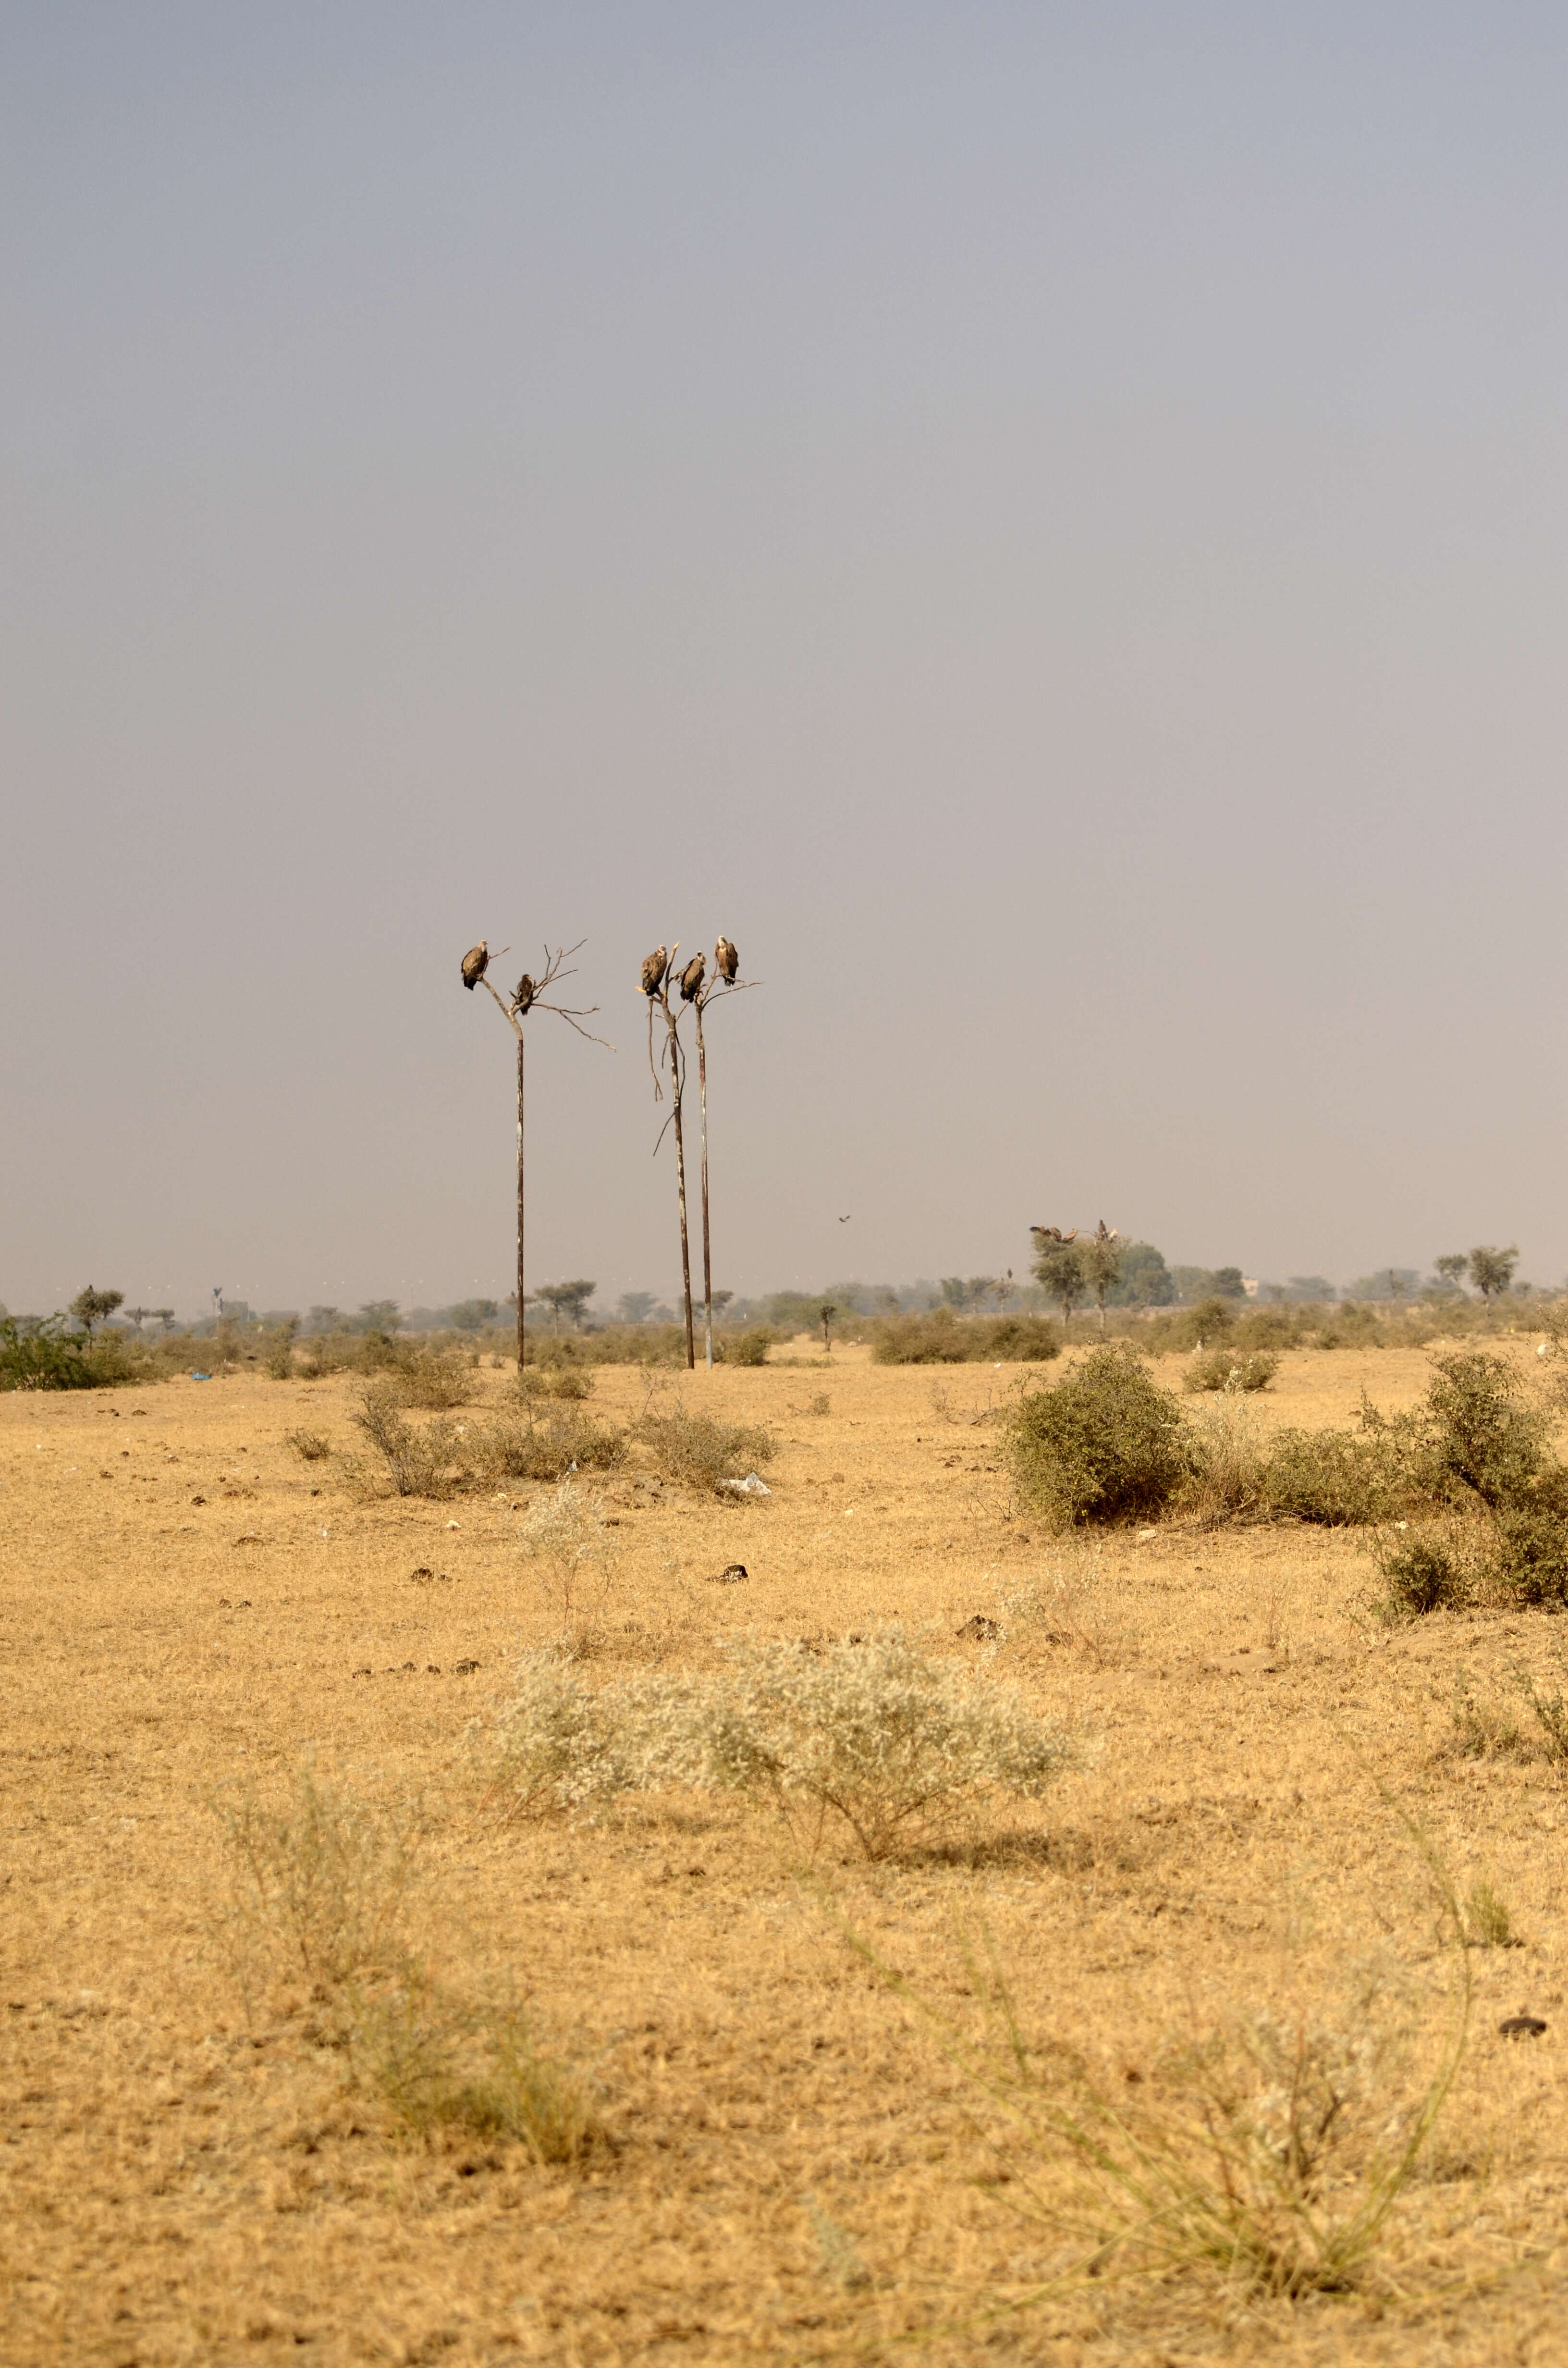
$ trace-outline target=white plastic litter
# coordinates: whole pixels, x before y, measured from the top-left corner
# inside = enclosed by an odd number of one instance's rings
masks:
[[[721,1479],[717,1485],[720,1491],[752,1497],[769,1497],[772,1492],[755,1472],[743,1479],[728,1478]]]

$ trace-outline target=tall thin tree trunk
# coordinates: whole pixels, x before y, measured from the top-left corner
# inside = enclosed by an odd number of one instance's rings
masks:
[[[526,1363],[525,1283],[525,1044],[522,1026],[514,1020],[517,1043],[517,1328],[519,1376]]]
[[[687,1357],[687,1370],[695,1369],[695,1348],[682,1115],[684,1082],[678,1040],[672,1026],[672,1065],[674,1073],[674,1130],[676,1156]]]
[[[699,996],[695,1002],[699,1075],[700,1149],[700,1181],[705,1326],[705,1356],[707,1370],[712,1371],[713,1361],[707,1107],[705,1046],[702,1023],[702,1001]]]

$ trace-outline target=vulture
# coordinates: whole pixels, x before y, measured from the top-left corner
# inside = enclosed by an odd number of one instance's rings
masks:
[[[1029,1229],[1037,1243],[1042,1245],[1048,1243],[1064,1245],[1075,1239],[1079,1229],[1075,1227],[1064,1235],[1057,1226],[1031,1225]]]
[[[1108,1229],[1102,1217],[1098,1222],[1096,1234],[1095,1237],[1097,1244],[1108,1245],[1119,1239],[1119,1230],[1113,1228]]]
[[[717,973],[728,984],[733,984],[738,974],[738,952],[733,943],[721,935],[715,949],[715,965]]]
[[[514,1017],[525,1016],[531,1008],[538,990],[530,975],[525,972],[514,990],[511,1009]]]
[[[699,993],[705,974],[705,957],[699,951],[680,974],[680,990],[683,1002],[689,1003],[694,1000]]]
[[[662,944],[643,961],[642,967],[642,991],[651,998],[658,996],[663,985],[668,966],[669,959],[667,949]]]
[[[487,944],[483,939],[469,951],[462,959],[461,967],[462,985],[472,992],[485,973],[489,959]]]

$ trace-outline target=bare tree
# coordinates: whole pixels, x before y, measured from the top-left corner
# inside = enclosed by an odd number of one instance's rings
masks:
[[[676,976],[674,956],[678,951],[678,939],[667,954],[663,944],[642,963],[642,990],[649,1003],[650,1060],[656,1100],[663,1098],[656,1069],[653,1069],[652,1040],[653,1006],[657,1004],[664,1018],[667,1035],[660,1062],[667,1062],[671,1081],[671,1110],[654,1145],[655,1158],[666,1131],[673,1126],[676,1147],[684,1315],[687,1370],[695,1368],[695,1348],[684,1144],[683,1115],[686,1058],[678,1030],[687,1007],[696,999],[696,988],[688,995],[682,977],[680,1005],[672,1008],[668,987]],[[699,988],[702,957],[698,957],[687,966],[687,978],[695,972]]]
[[[463,984],[471,988],[483,983],[513,1031],[516,1039],[517,1112],[517,1342],[519,1373],[526,1365],[525,1212],[525,1037],[522,1020],[535,1008],[552,1012],[588,1041],[615,1049],[579,1024],[597,1011],[597,1006],[580,1010],[543,1000],[550,989],[576,973],[564,966],[585,940],[569,949],[544,950],[543,966],[537,981],[525,972],[508,999],[504,999],[485,973],[490,956],[482,945],[463,960]]]
[[[713,1001],[747,989],[759,982],[738,982],[738,956],[732,941],[721,935],[715,950],[715,974],[704,989],[701,983],[703,956],[683,974],[682,990],[685,995],[687,979],[696,971],[696,985],[690,998],[695,1007],[699,1083],[700,1178],[706,1365],[710,1372],[713,1364],[712,1324],[715,1296],[711,1283],[707,1075],[703,1024],[705,1010]]]

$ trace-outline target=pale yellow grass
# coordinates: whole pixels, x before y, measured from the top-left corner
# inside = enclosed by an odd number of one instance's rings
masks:
[[[826,1366],[721,1372],[666,1388],[779,1432],[767,1503],[718,1506],[616,1475],[606,1486],[621,1548],[597,1622],[602,1663],[711,1664],[726,1634],[834,1635],[896,1619],[946,1652],[972,1612],[1006,1622],[996,1665],[1098,1742],[1098,1756],[1036,1808],[989,1811],[950,1849],[870,1869],[834,1846],[804,1873],[762,1813],[732,1802],[645,1800],[608,1827],[498,1827],[476,1812],[483,1774],[463,1743],[523,1647],[549,1641],[550,1600],[517,1545],[528,1489],[442,1504],[357,1502],[332,1462],[304,1464],[282,1442],[300,1425],[353,1446],[348,1387],[239,1379],[80,1398],[0,1397],[0,1680],[3,1684],[1,2360],[116,2367],[255,2361],[298,2348],[316,2362],[845,2359],[908,2330],[936,2361],[1557,2362],[1568,2355],[1562,2202],[1568,2172],[1563,1796],[1548,1764],[1446,1756],[1455,1676],[1498,1693],[1520,1662],[1551,1678],[1554,1623],[1488,1615],[1383,1635],[1347,1615],[1369,1578],[1364,1540],[1291,1528],[1051,1542],[1012,1508],[983,1413],[1015,1383],[1011,1369],[882,1370],[839,1350]],[[1061,2265],[1048,2230],[1009,2208],[1003,2126],[846,1943],[847,1923],[964,2029],[981,2029],[962,1936],[994,1934],[1040,2060],[1075,2053],[1102,2084],[1139,2086],[1161,2048],[1263,2009],[1335,2016],[1374,1977],[1411,2000],[1418,2061],[1439,2042],[1451,1961],[1430,1879],[1379,1788],[1417,1818],[1461,1891],[1483,1877],[1506,1903],[1523,1946],[1474,1952],[1475,2033],[1456,2096],[1364,2294],[1246,2305],[1199,2278],[1082,2285],[1016,2317],[983,2317]],[[617,2144],[582,2173],[546,2172],[479,2140],[410,2144],[350,2078],[306,1991],[248,1970],[215,1804],[246,1783],[279,1794],[302,1765],[424,1824],[415,1936],[437,1977],[470,1989],[506,1975],[528,1996],[540,2040],[578,2066]],[[1364,1383],[1390,1407],[1419,1395],[1424,1355],[1297,1352],[1251,1412],[1265,1424],[1346,1421]],[[619,1371],[600,1376],[596,1412],[631,1415],[648,1384]],[[1511,2045],[1495,2026],[1520,2009],[1547,2019],[1543,2039]]]

